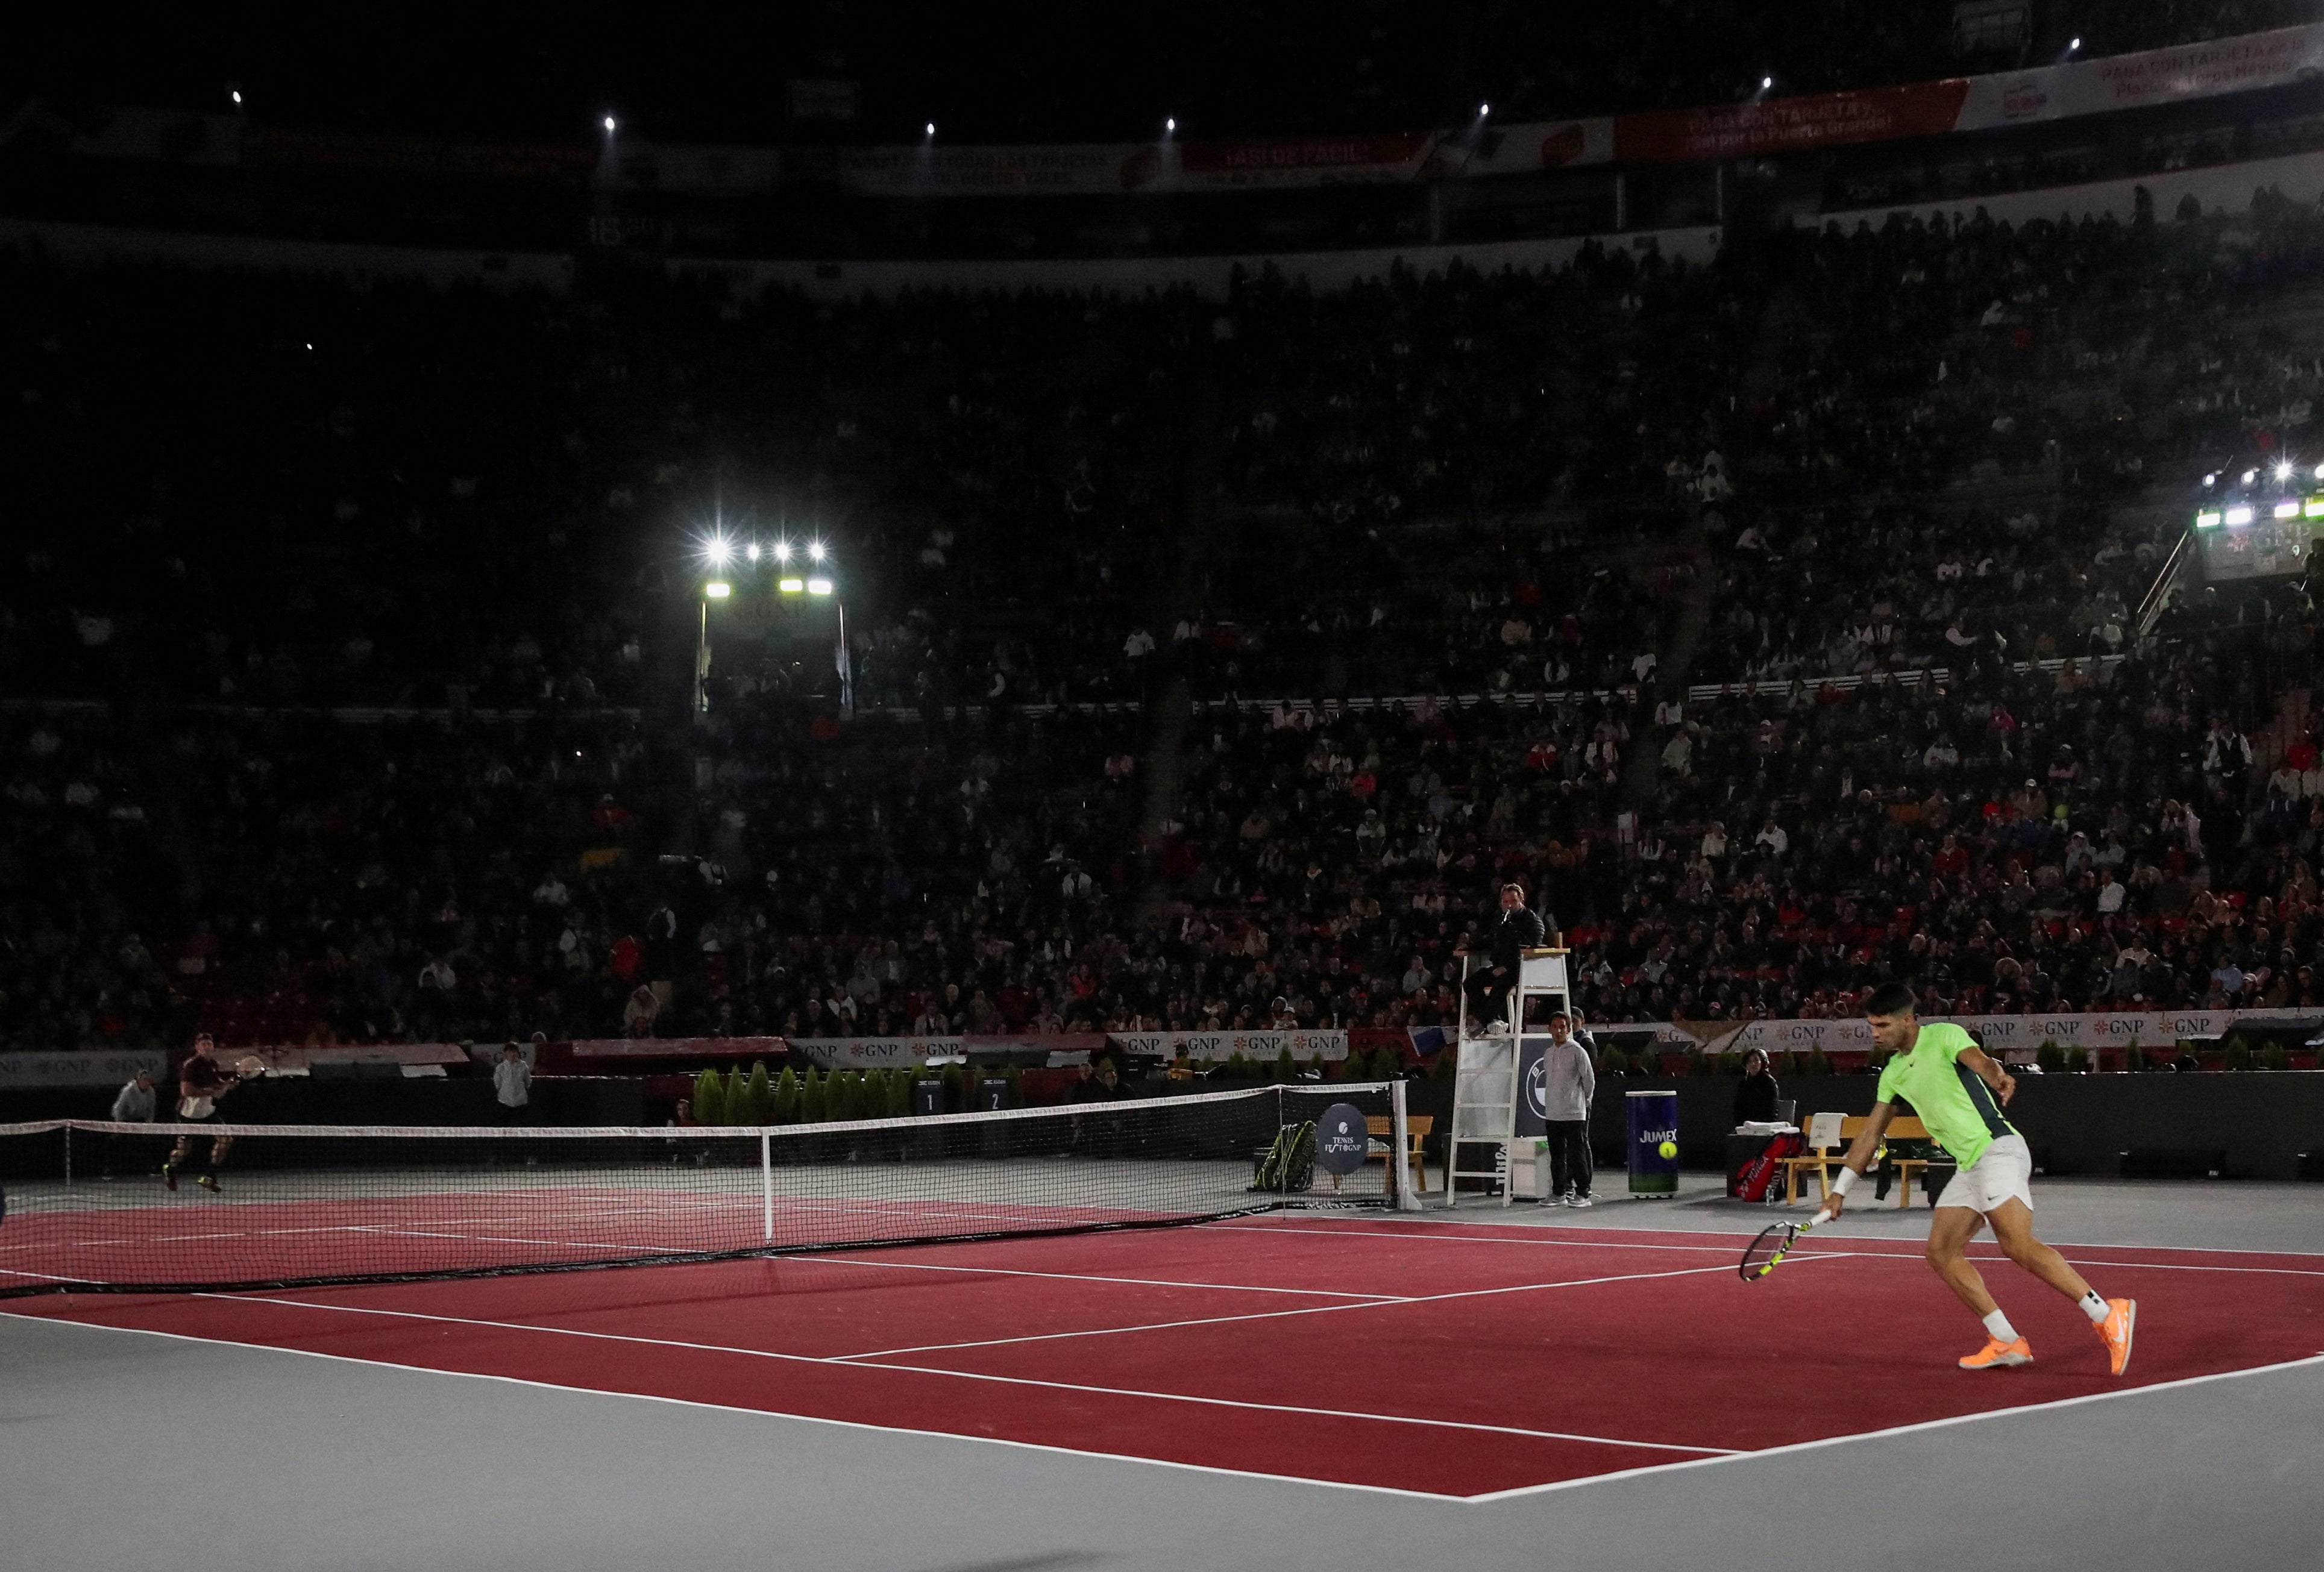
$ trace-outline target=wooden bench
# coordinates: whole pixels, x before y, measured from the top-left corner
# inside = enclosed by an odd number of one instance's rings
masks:
[[[1839,1140],[1835,1145],[1812,1148],[1808,1154],[1784,1159],[1786,1206],[1798,1204],[1801,1174],[1811,1170],[1816,1173],[1821,1200],[1830,1195],[1832,1168],[1840,1163],[1849,1148],[1868,1123],[1868,1116],[1851,1116],[1841,1118]],[[1889,1164],[1899,1177],[1898,1209],[1908,1208],[1914,1175],[1931,1167],[1934,1160],[1924,1158],[1895,1158]],[[1890,1121],[1883,1141],[1927,1141],[1931,1138],[1923,1121],[1914,1116],[1897,1116]],[[1812,1128],[1814,1116],[1804,1116],[1799,1123],[1803,1135]]]
[[[1423,1139],[1434,1131],[1434,1116],[1408,1116],[1406,1120],[1407,1140],[1406,1155],[1416,1196],[1427,1193],[1422,1154]],[[1390,1157],[1388,1147],[1392,1141],[1393,1119],[1386,1115],[1367,1117],[1368,1133],[1371,1140],[1368,1145],[1368,1161],[1388,1162]]]

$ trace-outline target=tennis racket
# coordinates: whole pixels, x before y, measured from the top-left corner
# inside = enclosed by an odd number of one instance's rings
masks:
[[[1803,1223],[1783,1222],[1771,1225],[1758,1234],[1745,1252],[1740,1264],[1739,1274],[1745,1282],[1756,1282],[1765,1277],[1784,1260],[1798,1239],[1827,1219],[1827,1214],[1820,1210]]]

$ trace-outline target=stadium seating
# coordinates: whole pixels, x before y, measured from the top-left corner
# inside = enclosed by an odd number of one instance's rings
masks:
[[[566,299],[0,264],[23,519],[0,628],[10,820],[0,877],[8,1044],[168,1040],[199,1019],[230,1037],[890,1032],[1042,1025],[1436,1024],[1451,1016],[1452,951],[1498,878],[1523,877],[1576,950],[1583,1007],[1597,1020],[1843,1013],[1868,979],[1900,971],[1960,1009],[2319,1001],[2311,903],[2324,805],[2306,775],[2310,611],[2289,589],[2183,612],[2143,646],[2137,612],[2180,522],[2157,505],[2227,453],[2297,447],[2324,369],[2305,301],[2324,255],[2317,213],[2262,201],[2248,218],[1801,232],[1693,267],[1593,252],[1545,276],[1452,271],[1328,293],[1259,275],[1231,298],[927,295],[841,306],[657,284]],[[699,542],[714,516],[738,537],[808,529],[832,540],[847,587],[858,712],[715,662],[706,725],[684,711]]]

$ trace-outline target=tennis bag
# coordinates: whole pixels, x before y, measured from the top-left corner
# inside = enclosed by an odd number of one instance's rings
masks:
[[[1307,1190],[1311,1186],[1315,1156],[1316,1129],[1313,1120],[1281,1126],[1272,1144],[1255,1166],[1253,1190],[1280,1193]]]
[[[1743,1167],[1738,1177],[1738,1197],[1747,1201],[1758,1202],[1766,1200],[1784,1159],[1800,1154],[1805,1151],[1805,1140],[1801,1133],[1794,1131],[1773,1136],[1764,1151]]]

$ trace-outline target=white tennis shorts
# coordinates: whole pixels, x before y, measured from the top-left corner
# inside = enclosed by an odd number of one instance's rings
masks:
[[[1975,1163],[1960,1169],[1945,1187],[1936,1203],[1937,1207],[1966,1208],[1986,1215],[2013,1198],[2032,1209],[2033,1202],[2030,1192],[2031,1151],[2022,1135],[2013,1134],[1992,1140]]]

